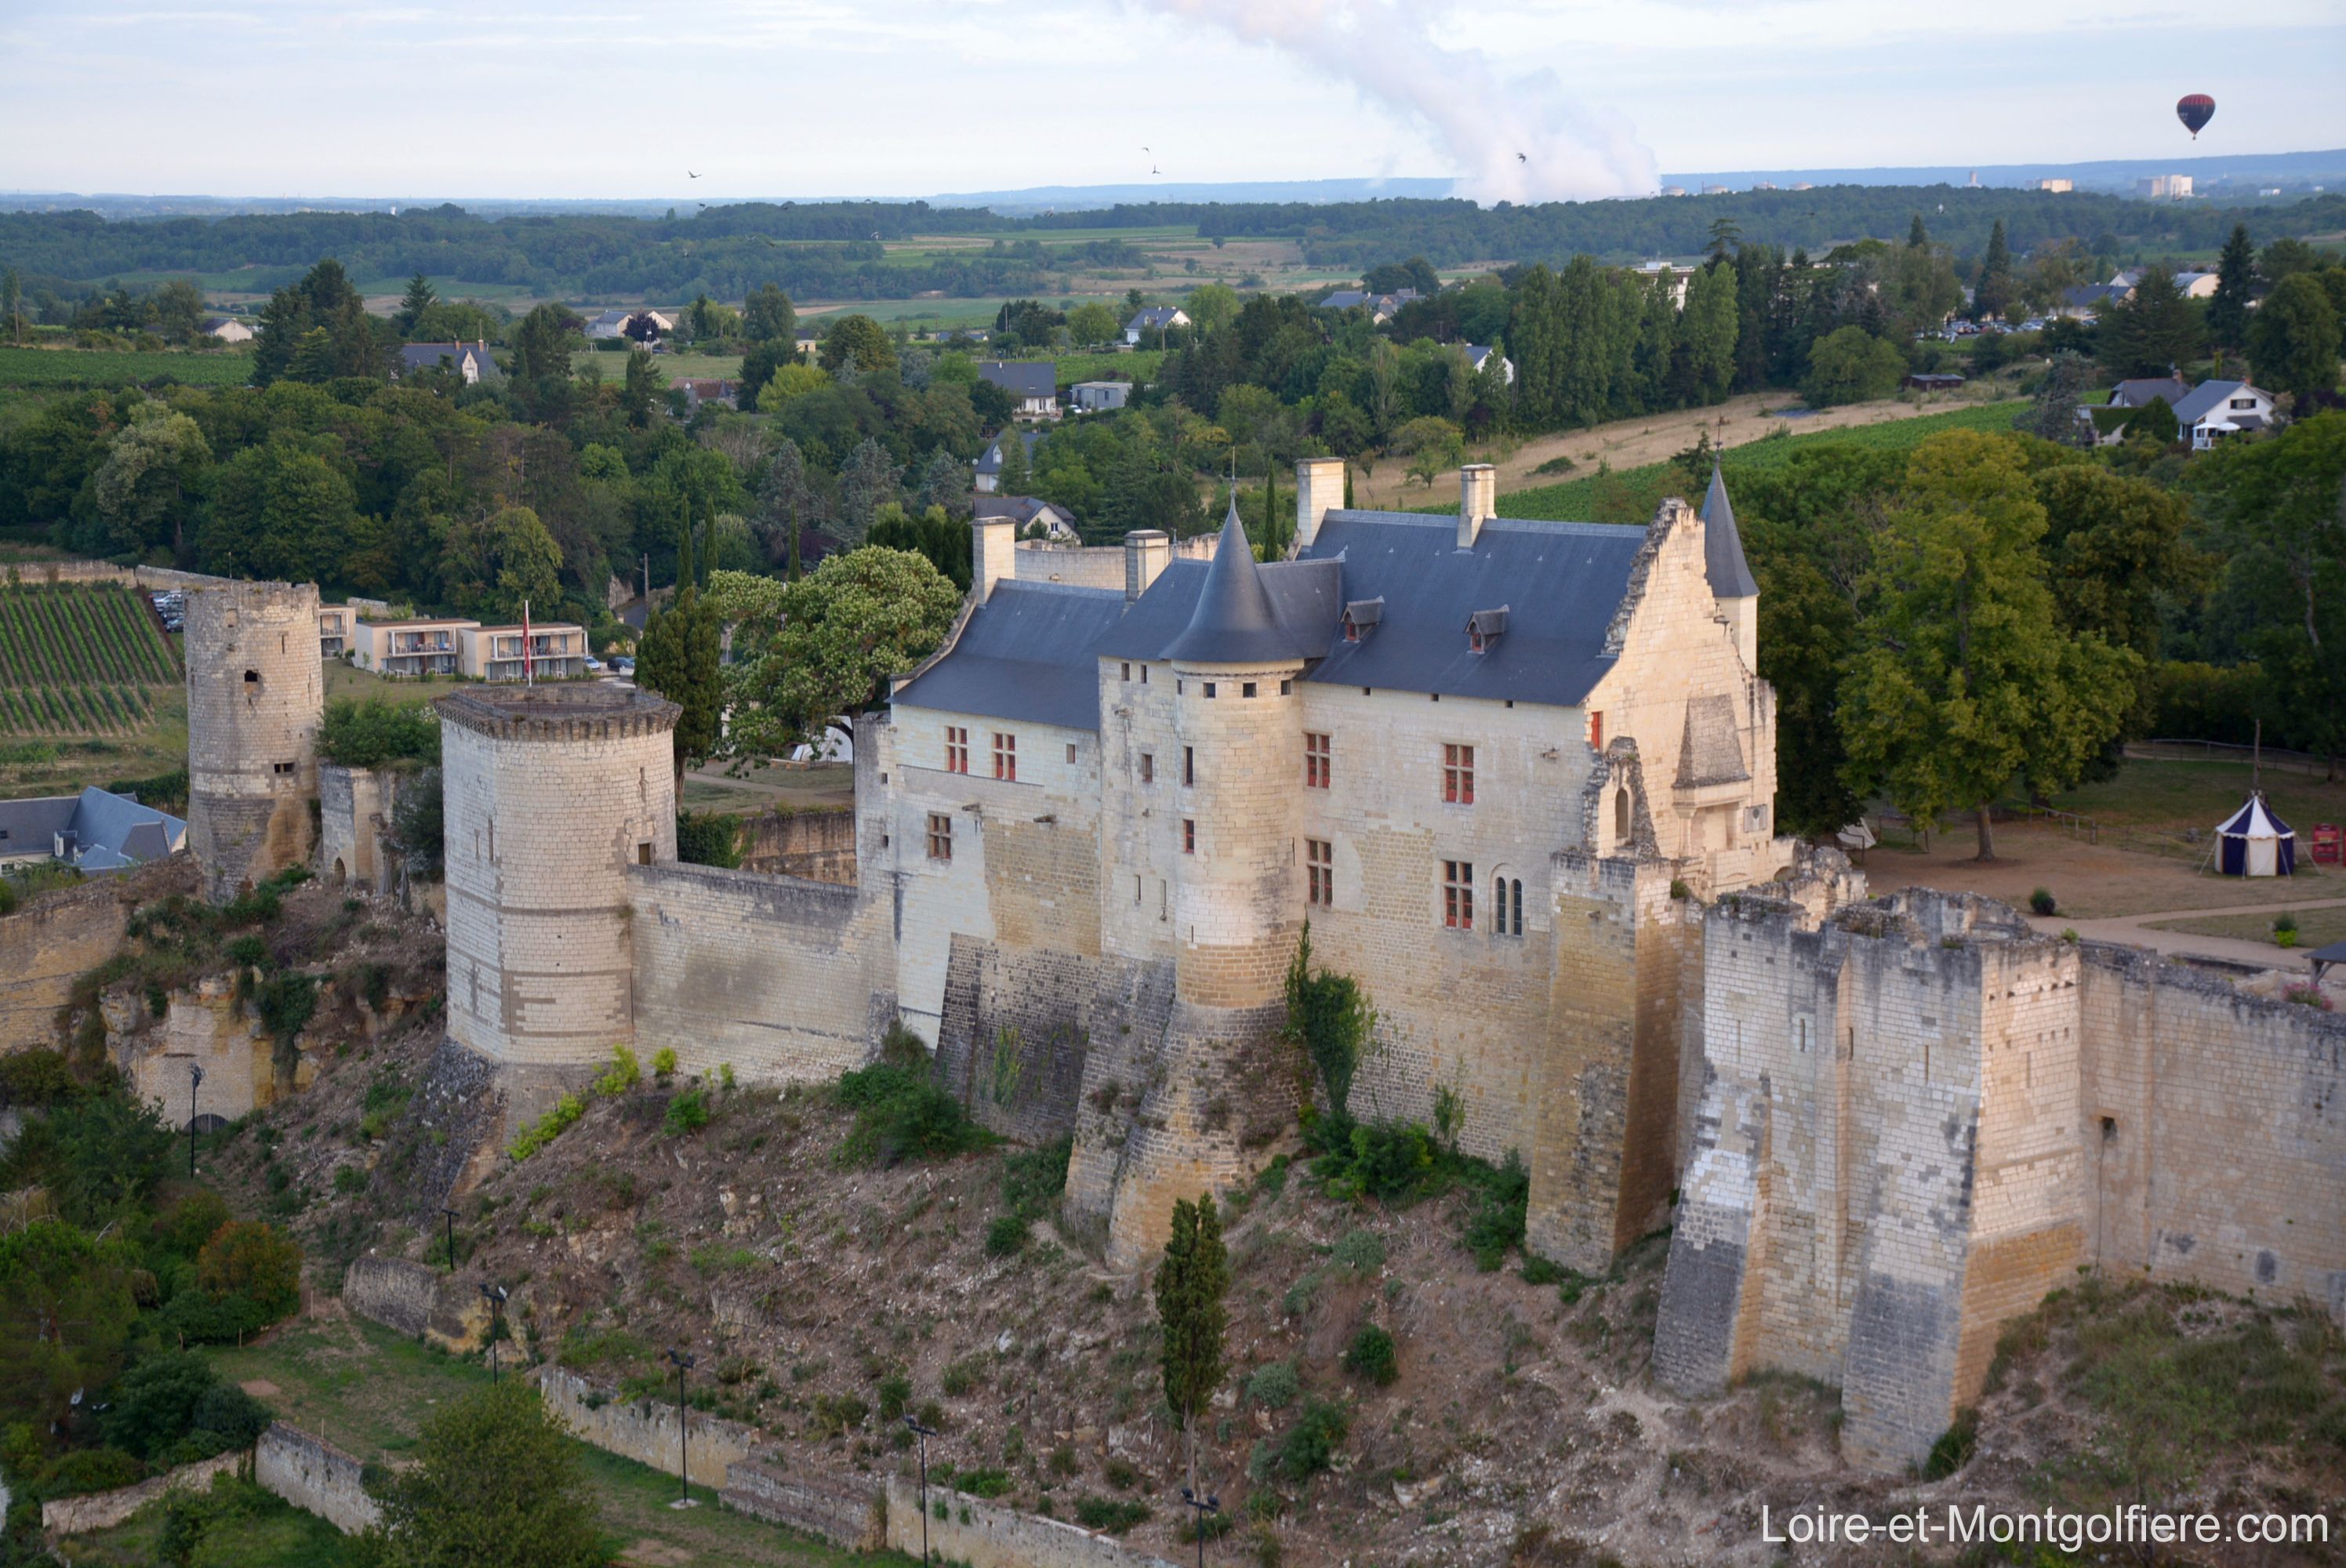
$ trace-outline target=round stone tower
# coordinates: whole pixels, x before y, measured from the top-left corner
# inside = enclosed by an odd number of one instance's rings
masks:
[[[210,585],[188,593],[184,624],[189,715],[189,846],[202,871],[207,896],[219,902],[310,856],[315,837],[310,803],[317,798],[316,736],[322,718],[322,678],[316,585],[240,582]]]
[[[1201,1006],[1241,1009],[1278,1003],[1302,917],[1297,856],[1300,818],[1301,722],[1299,687],[1305,657],[1294,636],[1280,625],[1233,505],[1188,627],[1167,649],[1177,681],[1176,727],[1182,751],[1180,852],[1175,859],[1176,988],[1179,1000]]]
[[[633,1038],[633,962],[627,866],[674,861],[676,807],[671,737],[680,708],[648,693],[597,683],[530,687],[478,687],[441,698],[447,949],[448,1030],[451,1037],[508,1070],[540,1069],[550,1083],[607,1058],[613,1045]]]

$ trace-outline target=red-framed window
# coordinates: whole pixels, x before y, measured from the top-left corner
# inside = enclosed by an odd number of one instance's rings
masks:
[[[1332,908],[1332,845],[1331,841],[1306,839],[1307,854],[1308,901],[1315,908]]]
[[[995,732],[992,735],[994,775],[997,779],[1011,781],[1016,780],[1016,737],[1012,733]]]
[[[1443,747],[1443,802],[1472,805],[1474,800],[1474,748],[1470,745],[1446,743]]]
[[[1443,860],[1443,922],[1445,927],[1461,930],[1473,930],[1474,922],[1474,873],[1473,863],[1460,860]]]
[[[947,727],[945,730],[945,766],[948,772],[965,774],[969,771],[968,754],[968,732],[964,727]]]
[[[1331,759],[1331,737],[1323,733],[1306,732],[1304,737],[1306,787],[1326,789],[1330,787]]]
[[[930,813],[927,817],[927,854],[931,860],[949,862],[952,859],[953,836],[951,816],[944,813]]]

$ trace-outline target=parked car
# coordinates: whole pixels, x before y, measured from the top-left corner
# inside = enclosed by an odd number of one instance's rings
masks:
[[[632,677],[636,667],[635,660],[630,657],[616,657],[609,661],[609,668],[615,673]]]

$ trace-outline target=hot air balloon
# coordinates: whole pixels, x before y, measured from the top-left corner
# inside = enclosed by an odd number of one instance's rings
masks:
[[[2204,94],[2192,94],[2180,98],[2176,107],[2176,115],[2191,133],[2194,140],[2198,133],[2212,119],[2216,106],[2212,97]]]

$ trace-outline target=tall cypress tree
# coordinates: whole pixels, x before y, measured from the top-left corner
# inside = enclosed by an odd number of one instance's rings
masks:
[[[1191,1205],[1187,1199],[1176,1201],[1170,1232],[1154,1284],[1162,1335],[1160,1364],[1167,1403],[1182,1422],[1187,1449],[1189,1488],[1197,1492],[1195,1425],[1225,1377],[1224,1352],[1228,1319],[1225,1298],[1229,1283],[1229,1262],[1215,1203],[1209,1193]]]
[[[2205,314],[2210,338],[2218,347],[2238,352],[2246,347],[2256,260],[2254,248],[2244,225],[2236,225],[2223,248],[2218,266],[2218,285]]]
[[[1994,223],[1975,289],[1974,301],[1975,313],[1982,317],[2003,315],[2010,304],[2014,289],[2011,259],[2004,219],[1997,218]]]
[[[1267,562],[1280,559],[1282,553],[1276,490],[1277,464],[1268,461],[1266,470],[1265,508],[1262,533],[1262,559]]]
[[[1917,212],[1912,217],[1907,244],[1912,248],[1919,249],[1927,247],[1931,241],[1921,214]]]

